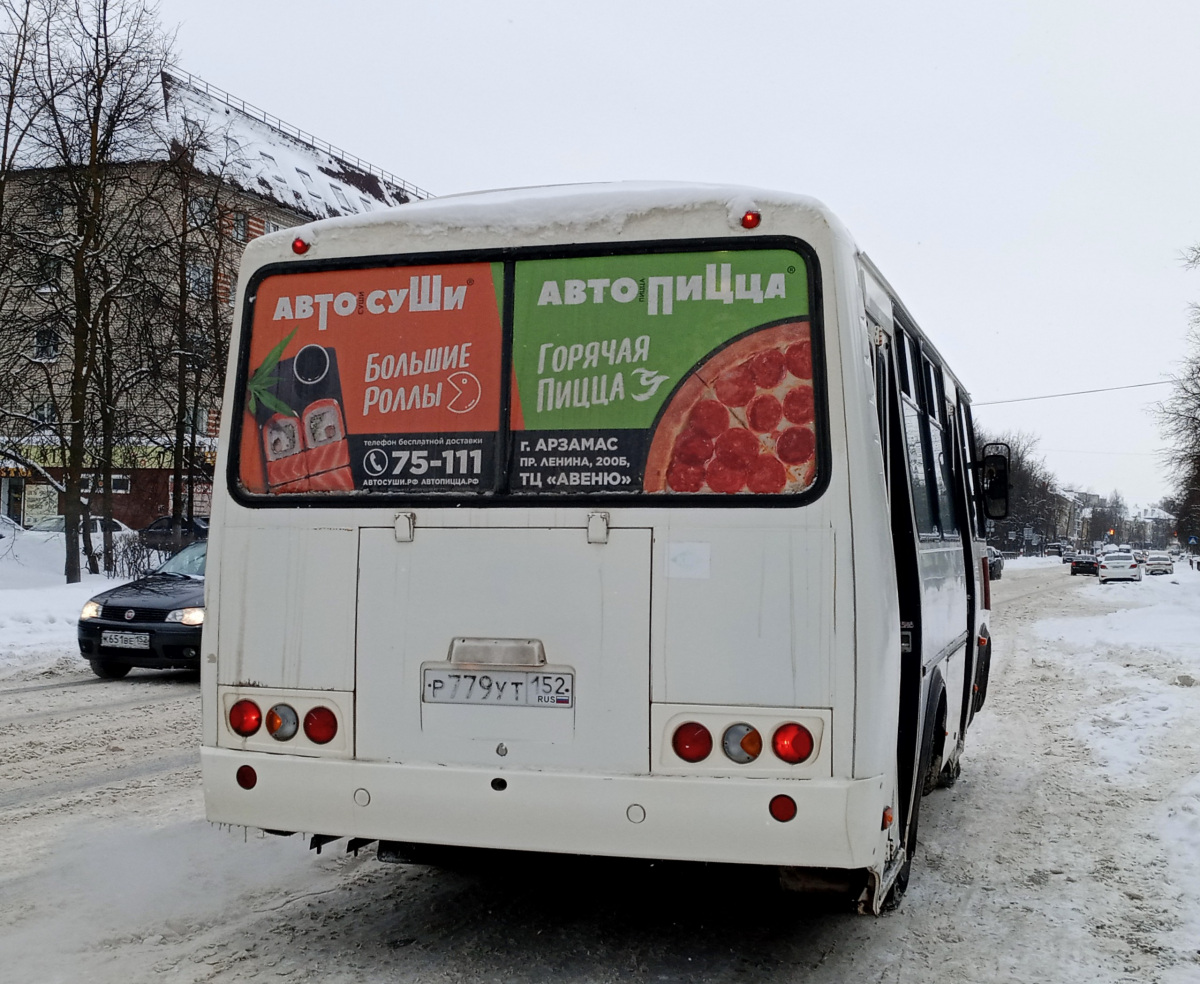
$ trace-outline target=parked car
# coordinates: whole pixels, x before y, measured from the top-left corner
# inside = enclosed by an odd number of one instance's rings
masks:
[[[1004,564],[1004,559],[1002,553],[995,547],[987,546],[988,558],[989,578],[992,580],[997,580],[1001,578]]]
[[[1125,580],[1142,581],[1142,569],[1131,552],[1116,551],[1108,553],[1099,563],[1098,572],[1099,583],[1103,584],[1116,580]]]
[[[14,537],[24,532],[24,528],[18,523],[10,517],[0,514],[0,538],[10,537]]]
[[[205,541],[199,541],[184,548],[145,577],[100,593],[83,605],[78,626],[78,639],[81,655],[89,661],[94,674],[105,679],[120,679],[133,667],[198,669],[202,626],[204,619],[204,579],[207,545]]]
[[[167,551],[175,551],[181,547],[199,540],[206,540],[208,535],[209,520],[208,516],[196,516],[189,522],[186,517],[182,519],[178,530],[173,530],[171,517],[159,517],[146,527],[138,531],[139,538],[144,545],[152,549]]]
[[[65,515],[56,515],[45,518],[34,523],[28,528],[30,532],[53,533],[64,533],[66,528]],[[106,527],[114,533],[131,532],[130,528],[119,520],[111,519],[106,520],[101,517],[92,516],[90,522],[90,530],[93,535],[100,535]]]
[[[1146,575],[1155,574],[1173,574],[1173,562],[1171,558],[1167,553],[1157,552],[1153,552],[1148,554],[1144,568]]]
[[[1098,575],[1098,562],[1096,557],[1092,554],[1078,553],[1073,555],[1070,571],[1071,575],[1083,574],[1088,575]]]

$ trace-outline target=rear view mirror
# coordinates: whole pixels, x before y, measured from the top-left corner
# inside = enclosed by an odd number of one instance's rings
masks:
[[[984,449],[983,459],[980,467],[982,480],[980,484],[984,511],[986,518],[995,520],[1007,518],[1009,510],[1009,473],[1010,449],[1007,444],[987,444]]]

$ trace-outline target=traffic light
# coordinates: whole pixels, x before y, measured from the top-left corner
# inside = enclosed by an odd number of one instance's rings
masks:
[[[1115,531],[1114,529],[1110,528],[1108,531],[1108,535],[1110,536],[1114,535]]]

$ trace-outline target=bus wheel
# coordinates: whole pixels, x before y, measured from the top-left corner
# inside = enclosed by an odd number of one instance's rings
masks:
[[[121,679],[129,673],[131,668],[130,664],[106,660],[90,660],[90,666],[95,675],[104,679]]]
[[[939,778],[942,772],[945,753],[945,705],[944,700],[939,700],[935,721],[935,731],[926,739],[931,746],[924,756],[924,767],[922,777],[922,795],[928,795],[939,786]]]
[[[987,644],[983,649],[976,673],[976,681],[974,695],[974,712],[978,713],[983,708],[986,698],[990,673],[991,643],[990,636]]]
[[[898,909],[902,899],[906,892],[910,880],[912,864],[912,857],[910,853],[888,891],[882,905],[882,910],[890,912]]]

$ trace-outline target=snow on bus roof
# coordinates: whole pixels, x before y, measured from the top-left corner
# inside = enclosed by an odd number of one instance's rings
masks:
[[[352,216],[311,226],[310,232],[346,230],[380,224],[404,225],[405,231],[420,235],[436,235],[465,230],[514,235],[540,231],[547,234],[583,229],[617,232],[632,220],[657,212],[689,212],[718,207],[726,211],[732,228],[740,228],[740,219],[747,210],[768,208],[773,205],[800,208],[849,237],[829,210],[813,197],[743,186],[656,181],[626,181],[621,182],[520,187],[457,194],[413,203],[400,212]]]

